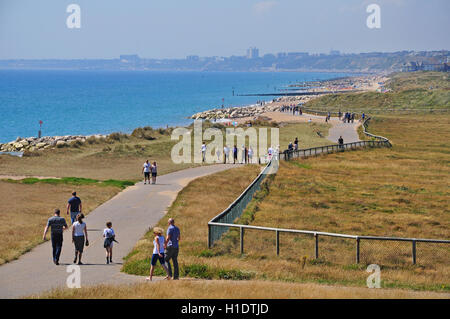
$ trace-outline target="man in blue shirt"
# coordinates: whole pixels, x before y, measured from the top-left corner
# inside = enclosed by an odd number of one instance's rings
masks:
[[[165,250],[165,264],[168,269],[168,280],[172,275],[172,271],[170,263],[171,258],[173,260],[174,270],[173,280],[179,280],[179,270],[178,263],[177,259],[179,251],[180,232],[179,228],[174,225],[175,222],[173,218],[171,218],[167,221],[169,226],[167,232],[167,236],[165,240],[164,246]]]
[[[49,228],[51,228],[51,239],[53,251],[53,262],[57,265],[59,265],[59,260],[62,248],[63,238],[63,231],[68,228],[65,219],[60,216],[60,209],[55,209],[53,217],[49,218],[46,226],[44,230],[43,238],[44,242]]]
[[[76,221],[76,216],[80,213],[82,212],[82,206],[81,199],[75,195],[78,194],[74,191],[72,194],[73,197],[69,199],[67,207],[67,214],[68,216],[70,211],[70,215],[72,224]]]

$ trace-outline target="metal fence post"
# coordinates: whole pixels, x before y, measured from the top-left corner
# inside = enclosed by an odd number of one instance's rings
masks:
[[[416,242],[414,239],[412,242],[412,257],[413,265],[417,264],[416,263]]]
[[[356,263],[359,264],[360,262],[360,239],[358,236],[356,239]]]
[[[319,257],[319,243],[318,238],[319,238],[318,234],[315,233],[314,235],[315,239],[315,259],[318,259]]]
[[[279,232],[277,229],[276,234],[276,253],[278,257],[279,255],[280,250],[279,247],[280,249],[279,244]]]
[[[240,227],[240,253],[243,254],[244,252],[244,228],[242,227]]]

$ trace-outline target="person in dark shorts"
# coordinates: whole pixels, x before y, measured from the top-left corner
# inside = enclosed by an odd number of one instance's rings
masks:
[[[169,218],[168,222],[169,226],[167,232],[167,236],[164,244],[165,250],[165,264],[168,270],[168,277],[172,277],[172,271],[170,263],[171,258],[173,260],[174,270],[173,279],[178,281],[179,277],[179,273],[178,260],[177,261],[179,250],[180,232],[179,228],[175,226],[175,222],[173,218]]]
[[[85,242],[87,247],[89,245],[88,238],[87,228],[86,223],[83,222],[84,215],[81,213],[79,214],[78,214],[76,218],[76,222],[72,224],[72,242],[74,243],[75,249],[75,254],[74,263],[77,263],[77,258],[78,260],[78,265],[82,265],[82,264],[81,260]]]
[[[67,210],[67,214],[68,216],[70,211],[71,224],[72,223],[73,224],[76,220],[76,216],[82,212],[82,203],[80,198],[76,196],[78,194],[75,192],[76,191],[72,192],[72,196],[68,201]]]
[[[151,165],[147,159],[143,166],[142,171],[144,175],[144,186],[148,180],[148,184],[150,184],[150,171]]]
[[[151,166],[152,183],[152,184],[156,184],[157,170],[157,164],[155,160]]]
[[[63,239],[63,231],[68,228],[65,218],[60,217],[60,209],[55,209],[53,217],[49,218],[46,226],[44,230],[43,238],[44,242],[46,239],[46,235],[50,226],[51,230],[51,238],[52,246],[53,252],[52,250],[53,260],[54,264],[59,265],[59,260],[62,249]]]
[[[170,279],[167,267],[166,268],[164,257],[164,245],[165,239],[163,235],[164,231],[162,228],[156,227],[155,226],[153,233],[155,237],[154,238],[153,243],[154,247],[152,256],[151,261],[150,276],[145,279],[151,281],[153,281],[152,280],[154,269],[158,261],[159,261],[162,266],[166,272],[167,276],[165,279]]]

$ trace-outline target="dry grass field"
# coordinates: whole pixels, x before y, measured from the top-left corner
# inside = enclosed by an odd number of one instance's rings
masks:
[[[71,196],[72,191],[75,189],[83,201],[83,209],[85,214],[91,211],[112,197],[122,189],[118,187],[108,186],[79,185],[79,186],[59,184],[55,185],[41,183],[33,185],[0,181],[0,192],[2,200],[0,202],[0,265],[18,257],[38,244],[42,242],[42,234],[48,218],[52,216],[54,208],[59,208],[62,212],[61,216],[65,217],[70,225],[70,220],[66,214],[66,209],[67,201]]]
[[[432,299],[450,298],[450,294],[443,294],[428,292],[418,292],[395,289],[374,289],[341,287],[312,284],[305,284],[263,281],[235,281],[213,280],[206,281],[194,280],[167,281],[118,286],[103,286],[87,287],[79,289],[60,289],[38,296],[33,296],[29,298],[54,299],[122,299],[126,298],[139,299],[185,299],[187,295],[191,299],[274,299],[324,299],[328,298],[361,299],[384,299],[397,298],[414,299],[418,298],[423,299],[434,298]]]
[[[378,117],[371,123],[370,132],[390,137],[394,146],[390,149],[374,149],[335,154],[282,164],[278,173],[267,185],[258,199],[250,204],[242,219],[253,225],[367,235],[393,236],[448,239],[449,219],[448,145],[443,142],[450,136],[447,116],[428,115],[424,116]],[[366,270],[367,264],[375,261],[382,266],[382,287],[421,290],[450,291],[449,250],[447,246],[439,246],[428,251],[419,242],[418,247],[418,266],[410,265],[411,245],[376,243],[382,250],[383,258],[373,260],[381,255],[362,241],[362,262],[359,266],[354,263],[354,242],[320,238],[320,260],[314,260],[314,240],[305,236],[281,235],[281,253],[278,258],[275,253],[275,234],[268,232],[246,231],[244,256],[239,255],[239,234],[233,230],[212,250],[207,249],[207,221],[225,207],[204,203],[199,198],[199,190],[206,188],[212,189],[223,184],[220,176],[216,175],[197,180],[184,189],[169,212],[176,216],[185,235],[181,252],[182,275],[208,279],[266,279],[296,282],[309,282],[338,285],[365,286],[368,274]],[[152,246],[150,237],[146,236],[129,256],[124,266],[125,272],[143,275],[148,271],[149,252]],[[234,198],[221,188],[220,193],[208,192],[208,203],[213,203],[227,196],[229,204]],[[238,170],[228,172],[229,180],[241,180]],[[411,133],[411,127],[417,127],[420,122],[420,128]]]

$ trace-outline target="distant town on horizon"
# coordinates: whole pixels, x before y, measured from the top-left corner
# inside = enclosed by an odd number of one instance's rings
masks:
[[[403,71],[407,72],[424,70],[448,72],[450,64],[450,55],[448,50],[432,51],[412,51],[353,53],[342,53],[336,50],[331,50],[329,54],[323,53],[293,52],[282,52],[275,54],[270,53],[260,56],[259,49],[255,47],[249,47],[246,55],[225,57],[220,56],[202,57],[195,55],[189,55],[182,59],[165,59],[143,58],[136,54],[121,55],[115,59],[8,59],[0,60],[0,69],[54,69],[85,70],[133,70],[166,71],[270,71],[316,71],[331,72],[335,71],[354,72],[366,72],[370,73]]]

